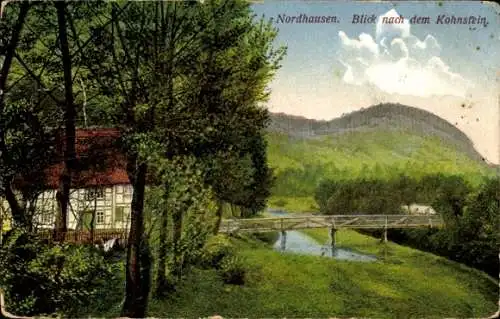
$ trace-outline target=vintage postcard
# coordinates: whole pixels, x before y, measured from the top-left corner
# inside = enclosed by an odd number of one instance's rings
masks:
[[[498,318],[500,309],[500,6],[492,2],[464,1],[275,1],[215,0],[191,1],[0,1],[0,318],[146,318]]]

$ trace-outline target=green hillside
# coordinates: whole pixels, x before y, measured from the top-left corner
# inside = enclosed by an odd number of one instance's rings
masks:
[[[277,179],[270,205],[303,210],[314,209],[313,193],[316,186],[322,178],[346,179],[358,177],[367,177],[388,178],[403,173],[417,177],[432,173],[462,174],[471,182],[475,184],[483,174],[493,174],[493,169],[487,165],[473,147],[472,142],[460,131],[447,122],[428,112],[399,105],[381,105],[346,115],[342,118],[328,122],[310,120],[281,114],[272,116],[273,121],[268,132],[268,157],[270,166],[274,168]],[[305,125],[310,130],[304,130]],[[327,126],[331,127],[325,132]],[[284,128],[285,123],[289,126]]]

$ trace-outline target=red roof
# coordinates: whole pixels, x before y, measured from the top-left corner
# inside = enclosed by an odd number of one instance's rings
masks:
[[[86,188],[96,186],[107,186],[121,184],[130,184],[126,169],[126,159],[124,154],[120,152],[117,143],[120,133],[117,129],[101,128],[95,129],[76,129],[76,154],[77,160],[72,175],[71,188]],[[44,171],[44,188],[53,189],[58,188],[60,178],[64,168],[63,157],[63,150],[64,142],[61,135],[56,143],[56,152],[59,156],[60,162],[53,165]],[[19,183],[30,182],[23,179],[19,179]]]

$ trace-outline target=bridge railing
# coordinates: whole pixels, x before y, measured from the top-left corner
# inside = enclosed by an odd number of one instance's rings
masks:
[[[441,217],[436,215],[318,215],[314,216],[299,216],[259,218],[253,219],[223,220],[219,231],[228,233],[238,231],[250,232],[269,231],[279,231],[296,229],[319,228],[330,228],[339,229],[343,228],[360,229],[387,228],[410,228],[427,226],[436,227],[441,226],[443,222]]]

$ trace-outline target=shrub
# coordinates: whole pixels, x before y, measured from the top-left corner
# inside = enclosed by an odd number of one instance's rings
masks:
[[[205,258],[204,253],[204,247],[206,246],[209,235],[208,230],[202,222],[198,220],[192,220],[184,224],[182,236],[178,244],[177,256],[182,260],[177,260],[178,264],[176,265],[184,269],[203,263]]]
[[[236,256],[226,256],[221,260],[219,272],[224,282],[228,284],[243,285],[245,281],[245,277],[246,271],[245,266],[243,260]]]
[[[209,238],[204,246],[202,250],[202,266],[206,268],[212,267],[218,269],[223,258],[230,256],[234,254],[234,247],[227,236],[219,234]]]
[[[32,315],[60,313],[67,315],[75,315],[80,308],[95,300],[99,291],[112,281],[115,266],[109,264],[98,250],[91,246],[80,246],[65,244],[59,244],[51,245],[32,234],[16,230],[9,233],[4,244],[0,249],[0,284],[5,290],[8,308],[17,314]]]

